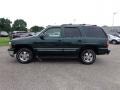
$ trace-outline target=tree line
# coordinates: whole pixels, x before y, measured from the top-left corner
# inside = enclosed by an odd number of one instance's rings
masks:
[[[0,31],[5,31],[9,33],[9,32],[16,31],[28,31],[27,24],[27,22],[22,19],[19,19],[15,20],[12,24],[12,21],[8,19],[4,18],[0,18]],[[44,29],[44,27],[35,25],[36,26],[32,26],[29,30],[32,32],[39,32]]]

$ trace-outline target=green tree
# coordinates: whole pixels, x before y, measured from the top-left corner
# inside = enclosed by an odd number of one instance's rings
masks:
[[[33,32],[39,32],[43,30],[44,28],[45,27],[38,26],[34,26],[30,28],[30,31]]]
[[[15,20],[12,26],[12,30],[15,31],[27,31],[27,24],[24,20],[20,19],[16,19],[18,20]]]
[[[0,31],[4,31],[9,32],[11,31],[11,23],[12,23],[9,19],[1,18],[0,19]]]

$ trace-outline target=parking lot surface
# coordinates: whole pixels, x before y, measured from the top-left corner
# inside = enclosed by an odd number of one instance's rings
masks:
[[[120,45],[110,45],[111,53],[110,55],[105,55],[97,56],[97,58],[96,62],[92,65],[86,65],[80,64],[77,60],[65,59],[53,59],[40,61],[36,61],[29,64],[21,64],[16,61],[15,58],[10,57],[7,51],[8,47],[0,47],[0,90],[120,90]]]

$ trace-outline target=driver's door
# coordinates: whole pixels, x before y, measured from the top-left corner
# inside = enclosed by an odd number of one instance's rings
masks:
[[[59,27],[50,27],[52,28],[47,28],[49,29],[45,30],[45,32],[41,33],[44,35],[43,39],[40,39],[36,42],[37,50],[40,56],[59,56],[63,55],[63,48],[62,39],[63,41],[62,36],[62,29]]]

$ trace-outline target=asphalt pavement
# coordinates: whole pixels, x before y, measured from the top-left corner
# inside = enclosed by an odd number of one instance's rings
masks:
[[[15,58],[10,57],[7,51],[8,47],[7,46],[3,47],[0,47],[0,90],[120,90],[120,45],[110,45],[111,53],[110,55],[103,55],[97,56],[97,58],[96,62],[92,65],[86,65],[80,64],[77,60],[71,59],[50,59],[41,61],[37,61],[37,60],[29,64],[21,64],[17,62]]]

